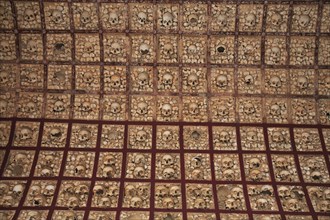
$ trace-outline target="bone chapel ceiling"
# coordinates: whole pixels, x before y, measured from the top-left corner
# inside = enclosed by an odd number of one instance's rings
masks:
[[[0,220],[173,220],[330,220],[330,214],[330,15],[330,2],[326,0],[256,0],[160,1],[108,0],[88,1],[40,0],[10,1],[0,0]]]

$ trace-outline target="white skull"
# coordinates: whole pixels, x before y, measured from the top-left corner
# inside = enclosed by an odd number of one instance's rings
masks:
[[[4,71],[1,71],[0,74],[0,83],[3,84],[4,84],[8,82],[10,77],[8,72]]]
[[[142,130],[139,130],[136,134],[136,140],[140,142],[143,142],[147,140],[147,136],[148,136],[146,131]]]
[[[319,182],[321,181],[323,177],[321,172],[317,170],[313,171],[310,175],[312,181],[315,182]]]
[[[228,116],[229,115],[229,111],[227,107],[223,105],[219,106],[218,105],[217,114],[219,116],[223,116],[221,117]]]
[[[146,159],[145,159],[144,155],[140,154],[136,154],[138,155],[135,155],[133,162],[136,164],[145,164]]]
[[[139,85],[143,87],[143,86],[147,86],[149,83],[149,77],[148,73],[144,72],[140,72],[137,77]]]
[[[92,73],[88,72],[84,72],[86,73],[83,73],[83,81],[88,84],[94,83],[93,82],[95,77],[94,77]]]
[[[224,157],[221,161],[221,164],[223,168],[228,169],[232,168],[234,166],[234,162],[232,158],[228,157]]]
[[[276,167],[276,168],[287,169],[289,165],[289,161],[288,163],[287,158],[283,157],[279,157],[277,158],[276,158],[274,162]]]
[[[227,180],[228,181],[236,179],[235,178],[235,173],[232,169],[228,169],[224,171],[223,174],[223,175],[226,181]]]
[[[145,169],[142,167],[139,166],[135,168],[133,172],[134,177],[137,178],[143,178],[145,175]]]
[[[226,75],[222,74],[220,75],[218,75],[216,79],[216,85],[221,88],[227,87],[228,83],[228,79]]]
[[[245,24],[250,27],[252,27],[256,25],[257,19],[255,14],[251,13],[249,13],[248,15],[247,13],[245,20]]]
[[[146,24],[148,20],[148,17],[146,13],[144,12],[139,12],[137,16],[137,21],[142,25]]]
[[[276,61],[274,62],[279,62],[281,54],[280,48],[276,46],[275,46],[271,48],[271,57]]]
[[[116,114],[120,113],[121,111],[121,106],[118,102],[114,102],[112,103],[111,104],[110,109],[111,113]]]
[[[308,15],[300,15],[298,19],[298,24],[303,28],[308,26],[311,20],[310,16]]]
[[[165,142],[173,140],[173,135],[171,131],[169,130],[165,130],[162,134],[162,138]]]
[[[162,15],[162,19],[161,22],[162,26],[167,27],[172,26],[173,24],[174,17],[173,16],[170,12],[166,12]]]
[[[288,200],[287,200],[285,204],[285,206],[287,206],[290,211],[299,211],[301,209],[300,204],[297,199],[292,198]]]
[[[279,186],[278,189],[278,193],[279,197],[284,198],[289,197],[291,193],[290,194],[290,189],[286,186]]]
[[[111,44],[110,49],[110,53],[113,55],[117,55],[121,53],[122,52],[122,48],[120,44],[117,42],[115,42]]]
[[[225,208],[229,210],[234,210],[238,209],[238,203],[235,199],[231,198],[230,198],[226,200],[225,203]]]
[[[32,139],[33,133],[32,129],[29,127],[22,127],[21,131],[20,129],[19,138],[20,140],[25,141],[31,139]]]
[[[44,190],[43,193],[45,196],[50,196],[54,195],[55,190],[55,186],[53,185],[47,185]]]
[[[254,77],[253,76],[249,74],[250,75],[246,75],[244,78],[244,82],[248,85],[253,85],[254,83]]]
[[[61,132],[60,128],[54,127],[56,128],[52,128],[49,135],[50,139],[54,141],[54,140],[59,139],[62,137],[62,130]]]
[[[75,174],[79,176],[84,175],[86,171],[86,170],[85,166],[81,165],[77,165],[75,168]]]
[[[260,168],[261,164],[261,163],[260,159],[256,158],[251,158],[249,161],[249,168],[252,169],[256,169]]]
[[[289,180],[290,180],[289,177],[290,179],[291,173],[289,171],[285,170],[281,170],[279,173],[279,177],[282,181]]]
[[[303,76],[299,76],[297,80],[297,85],[299,89],[307,89],[309,84],[307,77]]]
[[[191,73],[187,78],[187,84],[192,87],[195,88],[197,85],[198,87],[199,82],[198,75],[194,73]]]
[[[219,135],[219,142],[222,143],[229,143],[230,141],[230,136],[229,132],[225,131],[221,131]]]
[[[24,20],[28,22],[32,22],[36,20],[36,15],[34,11],[32,9],[28,8],[24,11]]]
[[[115,74],[111,76],[110,81],[111,87],[115,88],[119,88],[121,85],[121,77],[119,75]]]
[[[48,169],[49,168],[45,168],[41,170],[41,176],[45,177],[49,177],[52,176],[52,172],[53,174],[52,170]]]
[[[174,48],[172,44],[168,43],[166,43],[163,47],[163,51],[166,56],[170,56],[174,54]]]
[[[170,195],[171,195],[175,197],[177,197],[181,195],[181,190],[179,186],[172,186],[170,189]]]
[[[256,110],[253,104],[251,103],[246,103],[244,106],[244,113],[248,115],[254,114],[256,111]]]
[[[0,44],[0,52],[2,52],[6,53],[11,51],[11,49],[10,45],[8,41],[4,40],[5,41],[1,41]]]
[[[196,54],[197,52],[197,47],[195,45],[191,44],[190,46],[189,44],[188,50],[188,54]]]
[[[140,208],[142,205],[142,199],[139,197],[133,197],[132,199],[131,197],[130,206],[130,207],[135,208]]]
[[[295,110],[297,116],[299,117],[303,117],[307,115],[308,113],[308,112],[304,106],[297,106]]]
[[[171,116],[172,114],[172,108],[171,104],[166,103],[162,105],[161,110],[162,116],[167,117]]]
[[[82,128],[78,133],[78,140],[81,142],[86,142],[90,140],[91,136],[91,131],[86,128]]]
[[[223,14],[221,14],[217,17],[218,25],[219,23],[222,27],[226,27],[228,23],[228,19],[227,15]]]
[[[165,166],[170,166],[174,164],[174,159],[171,155],[167,154],[163,156],[162,159],[162,164]]]
[[[91,13],[87,11],[82,11],[80,17],[80,22],[83,24],[87,24],[91,22]]]
[[[61,112],[65,111],[65,105],[63,101],[59,100],[57,100],[54,104],[53,111],[56,112]]]
[[[162,82],[166,89],[168,88],[166,87],[171,87],[173,83],[173,78],[172,74],[168,73],[167,73],[163,75]]]
[[[279,77],[277,76],[273,76],[269,79],[268,83],[270,87],[275,88],[280,88],[282,85],[282,83]]]
[[[8,184],[2,182],[1,184],[0,182],[0,194],[3,195],[7,194],[9,190],[9,188]]]
[[[258,200],[257,198],[256,205],[257,209],[262,210],[262,209],[266,209],[269,205],[269,203],[267,199],[263,198],[259,198]]]
[[[24,108],[24,112],[29,113],[33,113],[37,111],[37,107],[36,103],[30,101],[30,102],[27,103],[23,108]]]
[[[197,103],[190,103],[188,107],[189,113],[193,115],[195,115],[199,114],[200,110],[199,112],[199,107]]]
[[[56,9],[52,11],[51,14],[51,20],[56,24],[61,24],[59,23],[63,22],[63,16],[62,11],[58,10],[57,11]]]
[[[37,41],[33,40],[29,40],[26,45],[26,48],[29,53],[36,53],[38,48],[38,46]]]
[[[80,107],[80,111],[85,112],[91,112],[92,111],[92,107],[90,102],[89,101],[85,101],[81,103]]]
[[[278,131],[274,131],[276,132],[272,133],[271,137],[272,141],[276,142],[274,143],[279,143],[283,142],[285,138],[284,139],[284,135],[280,132]]]
[[[238,200],[244,197],[243,193],[243,189],[240,187],[233,187],[231,190],[231,195],[234,199],[238,199]]]
[[[272,106],[271,104],[270,110],[270,114],[274,116],[277,116],[281,115],[281,109],[279,105],[277,104],[273,104]]]
[[[119,18],[118,14],[114,11],[111,11],[109,14],[109,22],[113,25],[115,25],[119,23]]]
[[[169,179],[174,178],[175,174],[175,170],[172,168],[170,167],[168,167],[164,169],[163,172],[163,176],[165,179]]]
[[[103,160],[103,164],[107,166],[114,166],[116,163],[116,158],[112,155],[106,155]]]
[[[174,207],[174,202],[172,198],[171,197],[167,197],[163,199],[162,202],[163,207],[166,208],[170,209]]]
[[[102,169],[103,177],[113,178],[115,174],[115,170],[114,168],[110,166],[107,166]]]
[[[41,187],[37,185],[34,185],[30,187],[30,193],[32,196],[36,196],[41,194]]]
[[[141,102],[137,104],[137,110],[136,112],[140,115],[144,115],[148,113],[148,107],[147,103],[143,102]]]
[[[201,167],[203,163],[202,162],[202,158],[200,156],[196,156],[192,158],[190,162],[190,164],[193,168],[197,168]]]
[[[18,184],[14,186],[12,192],[13,190],[13,194],[18,197],[22,194],[24,190],[24,186],[22,184]]]
[[[145,43],[142,43],[139,48],[141,54],[143,55],[147,55],[149,53],[151,49],[149,45]]]
[[[0,113],[3,114],[7,111],[8,103],[6,100],[0,100]]]
[[[276,12],[271,16],[271,24],[275,25],[273,26],[278,26],[283,23],[283,19],[281,14]]]

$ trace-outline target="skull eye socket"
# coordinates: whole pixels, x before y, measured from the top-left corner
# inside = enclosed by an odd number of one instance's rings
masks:
[[[54,47],[56,50],[60,50],[60,51],[64,50],[65,44],[63,43],[56,43],[54,46]]]
[[[218,54],[219,53],[223,53],[225,51],[225,47],[222,46],[218,46],[217,49]]]

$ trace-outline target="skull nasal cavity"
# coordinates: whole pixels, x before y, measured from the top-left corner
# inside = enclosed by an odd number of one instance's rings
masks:
[[[219,53],[223,53],[225,50],[226,49],[222,46],[219,46],[217,49],[217,50]]]

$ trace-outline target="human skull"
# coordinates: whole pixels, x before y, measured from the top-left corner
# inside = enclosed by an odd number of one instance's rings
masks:
[[[163,104],[161,108],[161,112],[162,116],[166,117],[170,117],[172,114],[172,105],[167,103]]]
[[[269,203],[267,199],[263,198],[259,198],[260,199],[257,199],[256,203],[256,207],[259,211],[260,210],[266,209],[269,205]]]
[[[2,206],[7,207],[11,207],[13,205],[14,199],[11,195],[4,195],[2,199]]]
[[[121,77],[119,75],[115,74],[111,76],[110,79],[110,83],[112,88],[119,88],[121,85]]]
[[[26,49],[28,53],[36,53],[38,49],[38,46],[37,41],[31,39],[31,40],[28,41],[26,45]]]
[[[226,200],[225,203],[225,208],[229,210],[234,210],[238,209],[238,205],[236,200],[232,198],[230,198]]]
[[[52,170],[48,169],[49,168],[45,168],[41,170],[41,176],[45,177],[49,177],[54,175],[53,174]]]
[[[196,54],[197,53],[197,49],[196,45],[191,44],[190,46],[189,44],[188,50],[188,54]]]
[[[23,126],[25,127],[22,127],[20,131],[18,136],[21,141],[25,141],[31,139],[32,139],[33,135],[33,130],[29,127]]]
[[[278,189],[278,193],[279,197],[284,198],[290,197],[290,189],[286,186],[279,186]]]
[[[255,106],[251,103],[246,103],[243,108],[245,114],[247,115],[251,115],[255,113],[256,111]]]
[[[136,196],[132,198],[131,197],[130,206],[130,207],[135,208],[140,208],[142,205],[142,199],[140,197],[136,197]]]
[[[147,86],[149,83],[149,77],[148,73],[144,72],[140,72],[137,77],[138,81],[138,84],[142,87]]]
[[[298,88],[303,90],[308,88],[309,83],[307,77],[303,76],[299,76],[297,79],[297,86]]]
[[[113,25],[115,25],[119,23],[119,17],[117,13],[118,12],[112,11],[109,13],[109,22]]]
[[[110,166],[107,166],[103,168],[102,171],[103,177],[112,178],[114,177],[116,172],[115,171],[114,167]]]
[[[164,169],[163,172],[163,176],[165,179],[169,179],[174,178],[175,174],[175,170],[172,168],[170,167],[168,167]]]
[[[197,168],[201,167],[203,163],[202,162],[202,158],[200,156],[196,156],[192,158],[190,162],[190,164],[193,168]]]
[[[85,166],[81,165],[77,165],[75,168],[75,175],[76,175],[80,176],[85,174],[86,170]]]
[[[121,105],[117,102],[113,102],[112,104],[111,102],[110,109],[111,113],[116,114],[120,113],[121,111]]]
[[[232,169],[228,169],[224,171],[223,174],[225,180],[230,181],[235,179],[235,173]]]
[[[234,165],[234,163],[233,159],[232,159],[229,157],[224,157],[221,161],[221,166],[226,169],[229,169],[233,167]]]
[[[139,12],[137,15],[137,20],[139,24],[143,25],[147,23],[148,19],[148,15],[144,12]]]
[[[280,88],[282,85],[281,79],[277,76],[273,76],[269,79],[268,83],[270,87],[275,88]]]
[[[252,169],[256,169],[260,168],[261,164],[261,163],[260,159],[256,158],[251,158],[249,161],[249,168]]]
[[[219,135],[219,141],[220,143],[224,143],[225,144],[230,142],[230,136],[229,132],[225,131],[221,131]]]
[[[161,22],[162,26],[167,27],[171,26],[173,25],[174,17],[170,12],[166,12],[162,15],[162,18]]]
[[[169,43],[166,43],[163,47],[163,51],[165,55],[169,56],[173,55],[175,50],[174,49],[173,45]]]
[[[170,197],[165,197],[164,199],[163,197],[162,203],[163,207],[169,209],[174,208],[174,202],[172,198]]]
[[[281,14],[277,12],[275,12],[271,17],[271,24],[275,25],[273,26],[278,26],[283,23],[283,18]]]
[[[140,154],[136,154],[138,155],[135,155],[133,162],[133,163],[138,164],[145,164],[146,159],[145,159],[144,155]]]
[[[8,103],[6,100],[1,100],[0,98],[0,113],[3,114],[7,111]]]
[[[7,83],[9,81],[10,77],[8,72],[6,71],[1,71],[0,74],[0,83],[3,84]]]
[[[188,107],[188,110],[190,114],[195,115],[199,114],[200,110],[199,112],[199,107],[197,103],[190,103]]]
[[[274,45],[271,49],[271,53],[270,55],[273,59],[275,62],[279,62],[280,57],[281,55],[281,51],[279,47],[275,46]]]
[[[64,21],[62,11],[56,9],[52,11],[51,14],[51,19],[55,24],[59,24]]]
[[[84,52],[88,54],[93,53],[95,49],[94,46],[94,44],[90,42],[86,42],[84,45]]]
[[[149,45],[145,43],[142,43],[139,48],[141,54],[143,55],[147,55],[149,53],[151,49]]]
[[[198,75],[194,73],[191,73],[187,78],[187,85],[192,86],[190,87],[194,87],[198,86],[199,82]]]
[[[243,189],[240,187],[233,187],[231,190],[231,191],[230,195],[235,199],[240,199],[244,197],[243,194]]]
[[[45,202],[45,198],[42,196],[37,196],[33,198],[32,201],[32,205],[37,206],[43,206]]]
[[[189,21],[191,26],[193,26],[197,25],[197,24],[199,20],[199,18],[197,14],[190,14],[188,17],[188,21]]]
[[[172,131],[168,130],[165,130],[162,134],[162,140],[166,142],[173,140],[173,135]]]
[[[301,106],[297,106],[295,110],[297,116],[299,117],[303,117],[307,115],[308,113],[308,112],[306,108],[307,107]]]
[[[309,15],[302,14],[304,15],[300,15],[298,19],[298,24],[299,24],[301,28],[307,27],[310,23],[311,19]]]
[[[162,160],[162,165],[166,166],[170,166],[174,164],[174,159],[171,155],[167,154],[163,156],[161,162]]]
[[[116,163],[116,158],[112,155],[106,155],[103,160],[103,164],[106,166],[114,166]]]
[[[221,117],[227,116],[229,115],[229,111],[227,107],[223,105],[219,106],[218,107],[216,113],[218,116],[223,116]]]
[[[244,83],[248,85],[253,85],[254,83],[254,77],[253,76],[249,74],[250,75],[246,75],[244,78]]]
[[[89,11],[82,11],[80,15],[80,22],[84,25],[89,23],[93,20],[90,19],[92,19],[91,14]]]
[[[315,182],[320,182],[322,179],[323,178],[322,173],[317,170],[313,171],[310,175],[312,181]]]
[[[139,130],[136,134],[136,139],[137,141],[142,142],[146,141],[148,137],[147,132],[143,130]]]
[[[54,104],[53,111],[56,112],[64,112],[65,110],[65,105],[63,101],[61,100],[57,100]]]
[[[110,54],[115,55],[117,55],[121,53],[122,51],[122,46],[117,42],[115,42],[111,44],[110,49]]]
[[[148,107],[147,103],[143,102],[139,102],[137,105],[137,111],[136,109],[137,114],[142,115],[144,115],[148,113]]]
[[[90,102],[87,100],[83,102],[82,102],[80,106],[80,111],[85,112],[91,112],[92,111],[92,107]]]
[[[32,22],[36,20],[36,15],[34,11],[32,9],[28,8],[24,11],[24,20],[28,22]]]
[[[0,182],[0,194],[3,195],[7,194],[9,190],[9,188],[8,184],[2,182],[1,184]]]
[[[167,89],[171,87],[173,83],[173,78],[172,74],[168,73],[165,73],[163,76],[162,80],[162,84],[166,87],[164,88]]]
[[[194,208],[199,209],[203,209],[207,208],[207,205],[204,199],[200,198],[196,198],[194,201]]]
[[[31,72],[27,74],[26,77],[27,82],[31,84],[36,83],[38,80],[38,76],[35,72]]]
[[[20,197],[24,190],[24,186],[22,184],[18,184],[14,186],[12,190],[14,195],[14,196],[19,197]]]
[[[53,185],[47,185],[43,191],[43,195],[46,196],[50,196],[54,195],[55,190],[55,186]]]
[[[181,195],[181,190],[179,186],[172,186],[170,189],[170,195],[171,195],[175,197],[177,197]]]
[[[246,15],[245,21],[245,25],[249,26],[247,27],[252,27],[256,25],[257,19],[256,15],[252,13],[250,13]]]
[[[292,198],[288,200],[287,199],[285,206],[287,206],[290,211],[299,211],[301,209],[300,204],[297,199],[293,198]]]
[[[262,174],[260,170],[256,169],[252,169],[249,174],[250,179],[253,181],[260,181],[262,177]]]
[[[330,202],[327,200],[321,200],[317,205],[317,206],[321,213],[322,212],[329,212],[330,210]]]
[[[272,141],[276,143],[280,143],[284,141],[285,140],[284,136],[281,132],[277,131],[276,131],[272,133],[271,136]]]
[[[278,116],[281,115],[281,109],[279,105],[278,104],[274,104],[270,106],[270,114],[274,116]]]
[[[137,178],[143,178],[145,175],[145,171],[143,167],[138,166],[137,168],[136,166],[133,172],[134,177]]]
[[[222,27],[226,27],[228,24],[228,19],[227,15],[223,14],[221,14],[217,17],[218,25],[219,23]]]
[[[168,195],[169,193],[169,192],[168,188],[162,185],[158,185],[156,188],[155,193],[157,197],[164,197]]]
[[[226,75],[222,74],[220,75],[218,75],[216,79],[216,85],[220,88],[222,88],[227,87],[228,83],[228,79]]]
[[[37,111],[37,107],[36,103],[35,103],[31,101],[27,103],[23,108],[24,112],[29,113],[33,113]]]
[[[2,52],[6,53],[11,51],[11,49],[10,45],[8,41],[4,40],[5,41],[1,41],[0,44],[0,52]]]
[[[78,133],[78,140],[81,142],[86,142],[90,140],[91,136],[91,131],[86,128],[82,128]]]
[[[288,168],[289,164],[287,160],[287,158],[283,157],[279,157],[277,158],[276,158],[274,162],[276,167],[277,168],[284,169]]]

